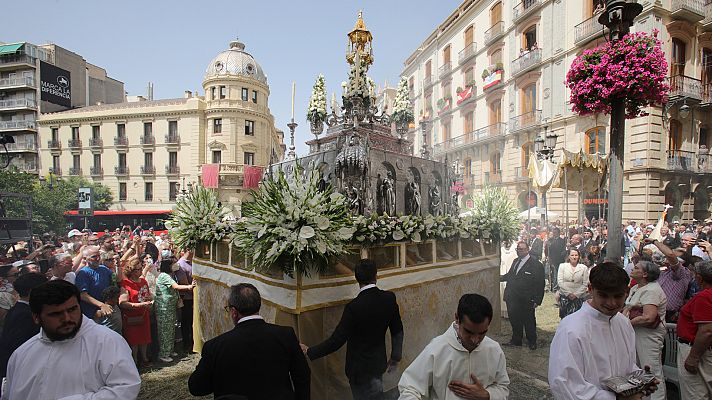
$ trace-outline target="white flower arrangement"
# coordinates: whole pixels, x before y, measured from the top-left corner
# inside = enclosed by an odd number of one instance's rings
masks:
[[[407,81],[405,77],[401,77],[398,86],[394,103],[393,119],[396,123],[403,124],[408,124],[414,121],[414,115],[409,95],[409,90]]]
[[[479,193],[473,197],[473,207],[463,219],[472,232],[477,236],[492,240],[494,242],[506,242],[515,240],[518,234],[519,220],[518,210],[508,196],[505,189],[501,188],[487,186]]]
[[[201,186],[197,186],[185,196],[178,200],[170,218],[165,222],[173,240],[179,248],[190,249],[195,249],[199,241],[210,241],[221,240],[230,234],[234,226],[225,218],[228,213],[228,209],[222,206],[214,192]]]
[[[322,122],[326,119],[327,111],[327,95],[324,76],[320,74],[315,81],[309,103],[307,114],[307,119],[309,122],[316,123]]]
[[[354,63],[351,68],[348,78],[348,82],[345,94],[346,97],[352,97],[356,96],[365,98],[370,97],[371,88],[368,79],[371,79],[367,76],[368,68],[367,64],[363,59],[358,63]],[[375,81],[374,86],[375,88]]]
[[[275,180],[268,180],[253,194],[254,200],[243,204],[243,217],[238,223],[238,227],[232,235],[232,242],[239,250],[251,258],[256,268],[265,270],[276,264],[285,273],[291,275],[307,275],[314,271],[320,272],[325,269],[331,257],[339,256],[345,253],[355,230],[348,209],[347,200],[344,196],[329,189],[322,191],[318,190],[319,175],[317,169],[303,175],[298,167],[292,181],[287,181],[281,170]]]

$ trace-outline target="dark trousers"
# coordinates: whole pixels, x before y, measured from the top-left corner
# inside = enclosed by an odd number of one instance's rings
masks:
[[[181,309],[181,330],[183,349],[188,352],[192,351],[193,347],[193,307],[194,303],[192,299],[183,299],[183,306]]]
[[[512,327],[512,336],[511,343],[521,346],[523,337],[523,332],[526,332],[526,336],[528,344],[535,344],[537,340],[536,326],[535,309],[532,302],[517,300],[510,300],[506,302],[507,306],[507,311],[509,316],[509,320]]]
[[[552,263],[550,264],[549,265],[549,280],[550,288],[551,292],[555,292],[558,291],[558,273],[559,265],[557,262],[556,264]]]
[[[350,378],[349,382],[352,394],[353,400],[381,400],[383,395],[383,384],[382,377],[377,377]]]

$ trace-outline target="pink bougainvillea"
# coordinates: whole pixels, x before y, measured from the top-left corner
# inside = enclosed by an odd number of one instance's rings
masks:
[[[606,43],[594,49],[586,50],[574,60],[567,74],[565,83],[571,90],[570,101],[573,107],[573,111],[581,115],[600,113],[610,114],[612,99],[625,99],[626,111],[626,119],[646,115],[644,108],[650,105],[666,103],[669,89],[666,79],[668,67],[660,42],[656,37],[658,31],[654,31],[652,36],[642,32],[628,34],[619,41]]]

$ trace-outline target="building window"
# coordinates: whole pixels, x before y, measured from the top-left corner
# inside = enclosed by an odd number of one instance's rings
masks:
[[[443,50],[443,65],[449,64],[451,61],[451,45],[448,44]]]
[[[450,139],[451,134],[450,131],[450,125],[449,123],[445,123],[443,124],[442,125],[442,141],[444,142]]]
[[[451,85],[450,81],[447,81],[443,86],[443,98],[452,97]]]
[[[117,124],[117,136],[120,137],[125,137],[126,135],[125,124]]]
[[[257,91],[253,90],[252,93],[252,102],[256,104],[257,104],[257,99],[258,95]]]
[[[214,134],[221,133],[222,131],[222,119],[220,118],[217,118],[213,119],[213,132]]]
[[[169,201],[174,201],[176,200],[179,189],[179,183],[177,182],[169,182]]]
[[[500,49],[496,49],[490,56],[491,66],[496,66],[497,64],[502,62],[502,50]]]
[[[463,124],[463,129],[464,133],[469,133],[474,131],[474,111],[472,112],[467,112],[464,117]]]
[[[79,140],[79,127],[73,127],[71,128],[72,136],[72,140]]]
[[[212,153],[212,163],[215,164],[220,164],[221,162],[221,151],[219,150],[213,150]]]
[[[153,153],[144,153],[144,166],[148,169],[152,167],[153,165]]]
[[[414,78],[412,75],[409,79],[408,83],[408,87],[410,92],[414,92]]]
[[[51,137],[53,142],[58,142],[59,140],[59,129],[57,128],[51,128]]]
[[[99,170],[101,169],[101,154],[95,154],[94,153],[93,158],[94,169],[98,171]]]
[[[254,153],[252,152],[245,152],[244,155],[244,164],[247,165],[254,165]]]
[[[248,94],[249,92],[247,88],[242,88],[241,97],[241,98],[243,101],[247,101],[248,99]]]
[[[177,121],[169,121],[168,124],[168,132],[170,136],[174,136],[177,135],[178,132],[177,127]]]
[[[425,78],[427,79],[431,78],[432,74],[432,65],[431,60],[428,60],[425,65]]]
[[[686,53],[686,43],[678,38],[672,38],[672,58],[670,68],[670,76],[685,75]]]
[[[96,140],[100,139],[100,126],[96,125],[94,126],[92,126],[92,139]]]
[[[669,156],[673,156],[673,154],[679,152],[681,148],[682,144],[682,125],[679,121],[675,119],[671,119],[669,125],[669,137],[668,142]]]
[[[466,29],[464,33],[464,37],[465,47],[468,47],[473,44],[474,40],[474,26],[470,25]]]
[[[75,154],[74,156],[73,154],[73,168],[77,170],[80,168],[80,155]]]
[[[253,136],[254,134],[254,121],[246,120],[245,123],[245,135],[249,135]]]
[[[464,160],[464,173],[465,179],[469,181],[472,175],[472,159],[468,158]]]
[[[144,125],[144,137],[148,137],[152,136],[152,122],[145,122]]]
[[[491,175],[499,175],[501,172],[501,154],[497,151],[491,156],[490,161],[490,170]]]
[[[536,83],[533,83],[522,89],[522,114],[531,114],[530,118],[534,118],[534,112],[537,106]],[[524,123],[528,124],[533,121],[521,121]]]
[[[711,89],[708,85],[712,84],[712,48],[703,48],[702,53],[702,81],[704,85],[706,85],[703,89],[707,96],[712,96]],[[711,97],[706,97],[709,99]]]
[[[127,199],[127,184],[123,182],[121,183],[119,183],[119,201],[126,201]]]
[[[212,87],[210,88],[211,94],[211,100],[215,100],[217,95],[217,91],[216,87]]]
[[[118,161],[119,167],[120,169],[125,170],[126,168],[126,153],[119,153],[118,156]]]
[[[148,201],[153,201],[153,183],[151,182],[146,182],[145,185],[145,201],[150,202]]]
[[[489,113],[490,125],[494,124],[502,122],[501,121],[501,104],[500,100],[498,100],[491,103],[489,109]]]
[[[464,85],[462,86],[474,86],[475,82],[474,75],[474,67],[470,67],[465,70],[464,77]]]
[[[502,2],[497,2],[492,8],[490,12],[491,21],[491,25],[493,26],[499,22],[502,21]]]
[[[538,47],[536,33],[536,25],[534,25],[525,31],[522,38],[523,42],[523,50],[528,51]]]
[[[168,153],[169,157],[169,169],[174,170],[177,166],[178,165],[177,158],[177,152],[170,152]]]
[[[586,131],[585,138],[585,148],[588,154],[605,154],[605,127],[595,127]]]
[[[220,86],[219,87],[219,95],[220,99],[226,99],[227,95],[227,90],[226,86],[222,85]]]
[[[55,174],[57,170],[58,172],[60,168],[60,159],[58,155],[54,155],[52,158],[53,164],[53,170]]]

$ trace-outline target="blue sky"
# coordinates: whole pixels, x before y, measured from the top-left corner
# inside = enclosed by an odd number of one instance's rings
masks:
[[[147,82],[153,82],[155,99],[182,97],[184,90],[202,90],[202,80],[205,69],[214,56],[228,47],[228,43],[237,36],[246,44],[246,50],[254,56],[267,74],[271,92],[269,104],[278,127],[284,130],[287,137],[291,108],[291,82],[296,81],[295,121],[299,124],[296,137],[298,154],[307,151],[302,142],[313,137],[308,131],[305,114],[311,89],[317,74],[325,74],[330,98],[333,91],[340,95],[340,83],[346,79],[348,68],[344,58],[347,44],[346,33],[353,28],[359,10],[363,10],[366,24],[373,34],[375,63],[368,74],[381,86],[386,80],[395,87],[404,61],[422,42],[462,1],[456,0],[424,1],[390,0],[326,1],[168,1],[32,0],[27,2],[8,2],[2,6],[4,16],[0,25],[0,42],[26,41],[38,44],[52,42],[80,54],[89,62],[107,69],[110,76],[124,82],[126,91],[131,95],[145,94]]]

